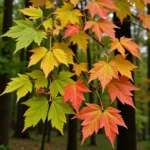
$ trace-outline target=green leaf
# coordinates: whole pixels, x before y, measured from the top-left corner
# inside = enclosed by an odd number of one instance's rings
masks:
[[[32,91],[32,84],[28,76],[26,75],[18,74],[19,77],[13,78],[11,79],[12,81],[8,83],[7,87],[6,88],[2,94],[1,95],[12,92],[17,90],[17,100],[18,102],[20,98],[25,96],[27,93]]]
[[[44,21],[43,24],[44,27],[47,32],[48,29],[52,29],[52,18],[48,18],[50,19]]]
[[[27,106],[29,106],[29,109],[25,112],[24,117],[25,115],[25,125],[23,131],[24,131],[29,127],[33,126],[33,127],[42,119],[43,122],[45,122],[48,111],[48,108],[49,106],[47,98],[44,96],[40,96],[38,97],[34,97],[23,103],[24,104]]]
[[[74,83],[74,81],[69,77],[72,77],[74,74],[70,72],[66,71],[62,71],[58,76],[54,76],[54,79],[50,85],[50,91],[52,95],[52,96],[56,97],[58,94],[59,92],[62,96],[64,94],[64,90],[63,89],[66,85],[70,83]]]
[[[63,127],[65,122],[66,124],[66,118],[65,114],[75,114],[71,107],[66,103],[64,103],[64,101],[63,97],[55,97],[57,98],[53,98],[52,103],[50,107],[50,109],[48,115],[48,120],[51,120],[52,127],[55,127],[57,129],[63,134]]]
[[[35,88],[38,89],[41,87],[47,87],[48,85],[48,81],[46,77],[45,79],[45,76],[43,72],[39,70],[36,70],[30,73],[27,73],[27,76],[28,74],[31,78],[35,79]]]
[[[37,19],[42,17],[43,16],[43,12],[39,7],[37,8],[30,6],[29,8],[21,9],[20,10],[23,14],[29,16],[31,20],[32,19]]]
[[[39,46],[40,44],[44,38],[47,38],[45,33],[42,31],[36,31],[35,29],[31,28],[27,28],[23,31],[22,32],[21,36],[18,37],[16,41],[17,41],[16,48],[14,53],[15,53],[19,50],[23,48],[27,48],[34,40]]]
[[[3,38],[5,36],[13,38],[17,38],[21,36],[23,31],[28,28],[33,28],[33,22],[29,21],[31,20],[25,19],[27,20],[19,20],[13,21],[17,24],[16,25],[10,28],[10,30],[3,35],[2,34]]]

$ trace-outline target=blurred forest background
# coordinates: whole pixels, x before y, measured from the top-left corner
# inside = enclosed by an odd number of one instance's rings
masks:
[[[7,94],[0,97],[0,150],[45,150],[112,150],[111,145],[108,140],[103,133],[103,129],[96,135],[92,135],[81,147],[81,139],[82,135],[81,131],[81,127],[78,120],[68,120],[64,130],[65,134],[63,137],[57,130],[51,128],[51,122],[44,124],[40,121],[35,128],[31,128],[22,133],[22,131],[24,124],[24,119],[23,115],[27,108],[23,105],[20,104],[30,98],[30,94],[20,100],[16,105],[16,97],[14,93],[12,94]],[[134,84],[142,90],[134,93],[134,98],[136,109],[134,110],[128,106],[120,104],[112,104],[114,105],[123,111],[123,116],[126,123],[129,129],[128,130],[120,128],[119,131],[120,135],[117,137],[115,149],[120,150],[150,150],[150,41],[148,35],[146,28],[142,27],[141,22],[134,18],[130,18],[132,23],[128,23],[124,22],[123,25],[117,24],[117,19],[114,14],[109,17],[113,18],[117,25],[121,27],[122,33],[116,32],[118,37],[122,34],[128,37],[132,37],[137,44],[141,45],[142,48],[140,49],[141,55],[143,62],[136,59],[133,60],[134,64],[138,67],[134,75],[135,80]],[[27,63],[30,56],[28,55],[26,50],[23,50],[18,53],[14,55],[13,54],[15,47],[15,41],[7,38],[0,38],[0,92],[1,94],[10,78],[17,75],[17,73],[22,73],[27,71]],[[22,19],[23,17],[21,13],[17,10],[23,8],[30,6],[29,0],[0,0],[0,35],[4,34],[14,24],[13,20]],[[97,43],[90,41],[86,57],[81,51],[77,51],[77,55],[79,60],[84,61],[88,61],[90,70],[91,65],[104,57],[104,54],[100,47]],[[97,103],[97,98],[94,93],[90,93],[85,95],[87,101]],[[101,95],[104,101],[105,105],[110,104],[110,100],[106,92]],[[102,40],[103,45],[108,43],[109,39],[105,36]],[[87,2],[86,0],[83,0],[81,7],[85,6]],[[150,6],[147,7],[149,14],[150,12]],[[31,49],[32,45],[31,46],[27,49]],[[69,119],[73,116],[68,116]],[[134,11],[133,11],[133,13],[139,13]]]

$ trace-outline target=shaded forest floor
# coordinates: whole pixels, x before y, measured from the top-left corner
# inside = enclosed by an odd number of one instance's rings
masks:
[[[41,140],[41,135],[31,135],[31,138],[29,140],[25,139],[19,139],[11,138],[10,141],[10,150],[40,150]],[[100,134],[98,134],[97,137],[97,146],[91,146],[89,145],[90,141],[89,140],[90,138],[87,139],[85,143],[81,146],[80,134],[78,137],[78,150],[113,150],[109,142],[105,136],[106,135]],[[50,143],[46,143],[45,148],[45,150],[66,150],[67,140],[66,133],[65,136],[57,136],[57,134],[56,132],[52,132],[51,138],[51,142]],[[141,142],[137,144],[138,150],[149,150],[146,148],[144,148],[146,144],[147,143]]]

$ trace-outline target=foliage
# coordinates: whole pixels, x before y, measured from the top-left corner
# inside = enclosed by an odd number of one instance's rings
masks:
[[[139,18],[148,29],[149,27],[149,16],[143,15],[146,6],[146,2],[150,2],[149,0],[143,0],[139,1],[129,0],[89,0],[86,5],[81,8],[81,0],[59,1],[46,0],[40,1],[34,0],[30,0],[33,5],[31,7],[18,10],[24,15],[28,17],[28,19],[20,20],[15,21],[16,25],[10,28],[10,30],[2,36],[6,36],[15,39],[16,45],[15,53],[23,49],[28,47],[31,43],[35,43],[35,48],[27,52],[32,53],[29,62],[28,67],[36,65],[38,66],[38,70],[34,70],[25,74],[18,74],[18,77],[11,79],[6,88],[2,94],[17,91],[17,101],[29,92],[34,93],[34,97],[23,103],[29,107],[25,114],[25,123],[24,130],[31,126],[35,126],[41,119],[43,122],[51,120],[52,126],[59,130],[63,135],[63,127],[66,122],[66,114],[76,114],[72,119],[78,118],[84,121],[82,123],[83,128],[82,131],[83,135],[82,144],[84,140],[95,132],[104,127],[106,135],[114,148],[114,140],[118,132],[118,125],[127,128],[120,114],[120,111],[112,107],[104,108],[98,89],[102,89],[102,92],[108,88],[108,93],[112,102],[117,98],[124,104],[130,105],[134,108],[134,104],[132,100],[132,91],[139,90],[132,83],[132,71],[137,67],[126,59],[129,53],[141,60],[140,54],[138,50],[141,47],[135,43],[132,39],[125,37],[118,39],[115,36],[115,29],[118,28],[115,24],[111,22],[108,16],[110,13],[115,12],[121,23],[128,15],[132,16],[131,8],[136,6],[136,9],[142,12]],[[85,56],[86,54],[89,42],[94,40],[97,42],[98,47],[101,46],[101,48],[104,52],[107,59],[100,60],[94,64],[92,69],[86,74],[88,70],[86,62],[80,62],[75,55],[71,45],[77,45],[79,51],[83,51]],[[100,105],[85,103],[87,105],[80,109],[83,101],[85,100],[84,95],[85,92],[92,92],[85,86],[84,78],[87,82],[86,84],[92,86],[99,99]],[[109,36],[110,41],[104,45],[101,43],[103,35]],[[91,81],[96,81],[97,79],[101,82],[95,87]],[[116,50],[121,53],[114,57],[112,51]],[[71,64],[73,67],[73,73],[68,71]],[[49,13],[46,17],[44,11],[46,8]],[[72,80],[74,75],[78,76],[77,80]],[[72,110],[75,109],[76,113]]]

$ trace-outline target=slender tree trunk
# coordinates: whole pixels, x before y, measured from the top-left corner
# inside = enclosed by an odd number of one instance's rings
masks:
[[[0,145],[5,144],[3,145],[8,145],[9,139],[8,134],[9,136],[10,119],[10,96],[11,95],[7,94],[0,97]],[[8,30],[12,25],[12,16],[13,4],[12,6],[13,0],[5,0],[4,3],[4,9],[3,26],[3,33],[6,33]],[[7,74],[2,74],[4,75],[0,75],[0,92],[1,94],[4,90],[9,79]],[[2,50],[2,56],[6,57],[10,54],[9,53],[4,47]],[[3,41],[7,42],[10,39],[6,38],[3,38]]]
[[[136,144],[136,133],[135,116],[135,111],[133,107],[126,105],[121,104],[123,103],[118,102],[118,109],[121,110],[122,113],[121,114],[128,128],[129,129],[122,128],[124,127],[119,127],[119,135],[117,141],[117,150],[135,150],[137,149]],[[120,27],[120,29],[116,29],[116,37],[119,38],[122,36],[128,37],[129,38],[131,37],[130,24],[128,21],[124,21],[122,25],[121,26],[120,22],[116,16],[115,14],[114,16],[114,22],[116,25]],[[132,57],[129,53],[128,57],[128,61],[129,59],[132,63]],[[128,20],[131,18],[125,18]],[[134,98],[133,96],[133,100],[134,102]]]
[[[150,78],[150,40],[149,38],[148,47],[148,62],[147,63],[148,73],[147,76],[149,80]],[[148,123],[148,127],[149,133],[148,131],[149,139],[150,141],[150,101],[148,104],[148,116],[149,114],[148,118],[149,117]],[[150,96],[150,83],[148,83],[148,93]],[[148,4],[148,14],[150,14],[150,4]]]
[[[69,115],[68,118],[68,133],[67,146],[67,150],[77,150],[77,119],[72,119],[74,120],[70,119],[75,115]],[[76,56],[77,54],[77,46],[75,45],[76,46],[72,46],[72,49]],[[73,68],[69,69],[72,70],[72,69]]]

